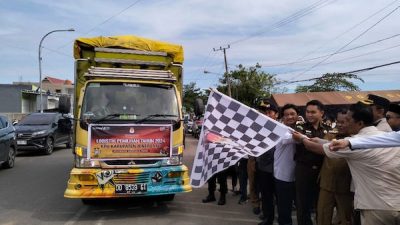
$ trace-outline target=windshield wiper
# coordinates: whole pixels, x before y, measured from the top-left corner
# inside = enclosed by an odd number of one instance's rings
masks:
[[[149,115],[146,117],[140,120],[135,121],[135,123],[141,123],[145,121],[149,120],[153,118],[160,117],[178,117],[178,115],[170,114],[153,114]]]
[[[117,117],[118,117],[122,114],[109,114],[93,121],[93,123],[97,123],[105,120]]]
[[[129,117],[132,116],[141,116],[137,114],[128,114],[122,113],[124,114],[118,113],[114,113],[116,114],[110,114],[100,118],[93,121],[93,123],[97,123],[105,120],[114,118],[119,117],[125,117],[125,116],[129,118],[119,118],[123,120],[130,119]]]

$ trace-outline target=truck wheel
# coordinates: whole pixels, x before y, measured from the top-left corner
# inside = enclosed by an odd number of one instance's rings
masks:
[[[47,137],[45,146],[44,153],[47,155],[51,155],[53,153],[54,147],[54,142],[52,138],[51,137]]]
[[[94,205],[96,203],[96,199],[81,199],[82,203],[85,205]]]
[[[160,197],[159,199],[162,201],[173,201],[175,196],[175,194],[170,194],[161,196]]]
[[[11,145],[9,148],[9,151],[7,159],[3,164],[3,168],[10,168],[14,167],[15,163],[16,151]]]

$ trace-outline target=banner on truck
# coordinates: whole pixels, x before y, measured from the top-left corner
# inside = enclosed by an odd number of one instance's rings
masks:
[[[149,125],[127,124],[89,124],[88,159],[103,159],[144,158],[148,159],[155,158],[166,158],[170,156],[172,151],[172,145],[171,141],[172,137],[172,125],[153,124]]]

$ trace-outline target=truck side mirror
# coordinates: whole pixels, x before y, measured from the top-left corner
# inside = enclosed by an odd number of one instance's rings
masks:
[[[69,96],[61,95],[63,96],[60,96],[59,100],[59,104],[58,111],[63,114],[68,114],[70,112],[71,104]]]
[[[199,98],[198,97],[195,101],[194,111],[196,116],[200,116],[203,115],[205,107],[204,106],[203,100]]]

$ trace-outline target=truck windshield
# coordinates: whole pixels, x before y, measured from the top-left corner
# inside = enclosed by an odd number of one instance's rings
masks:
[[[116,115],[108,118],[112,120],[140,120],[149,116],[157,114],[164,115],[168,115],[161,117],[154,117],[158,120],[174,120],[178,119],[178,106],[176,94],[174,87],[170,85],[140,84],[124,83],[89,83],[86,89],[82,105],[81,119],[97,120],[108,116],[109,115]]]

